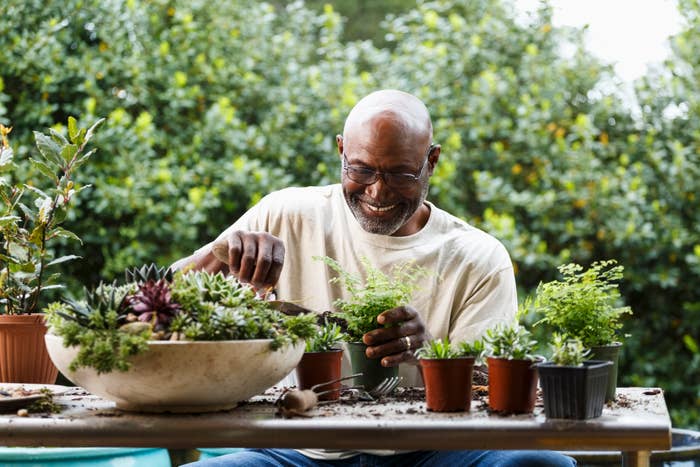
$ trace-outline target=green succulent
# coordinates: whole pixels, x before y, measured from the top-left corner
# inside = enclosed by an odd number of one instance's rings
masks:
[[[535,360],[536,358],[533,353],[537,345],[537,341],[533,339],[531,332],[524,327],[518,324],[510,325],[501,323],[487,330],[484,338],[485,350],[485,354],[492,357],[499,358],[525,360]]]
[[[551,362],[557,365],[568,366],[581,366],[585,358],[590,354],[590,350],[585,348],[583,344],[579,339],[571,338],[563,334],[554,333],[551,346],[552,350]]]
[[[316,332],[313,335],[306,339],[306,352],[323,352],[330,351],[337,348],[339,344],[345,340],[346,336],[342,331],[339,325],[335,323],[325,323],[317,328]]]

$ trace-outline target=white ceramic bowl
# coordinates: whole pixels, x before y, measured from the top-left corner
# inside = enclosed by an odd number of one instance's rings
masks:
[[[294,346],[285,346],[275,351],[270,350],[270,340],[210,341],[195,342],[179,341],[149,341],[149,351],[131,358],[132,366],[127,372],[116,371],[100,374],[92,368],[80,368],[74,372],[69,369],[70,363],[78,353],[78,347],[64,348],[61,337],[47,334],[45,339],[49,355],[58,369],[71,381],[96,395],[115,402],[118,408],[133,411],[162,412],[203,412],[229,409],[235,407],[238,403],[262,392],[279,381],[296,367],[304,352],[304,342],[300,341]]]

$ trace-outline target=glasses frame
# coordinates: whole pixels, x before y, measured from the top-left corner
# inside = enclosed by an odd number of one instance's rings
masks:
[[[406,188],[412,183],[418,182],[423,175],[431,154],[437,145],[431,144],[426,153],[424,162],[421,167],[418,174],[415,174],[403,172],[383,172],[368,168],[369,167],[360,167],[351,165],[348,163],[346,154],[343,151],[343,163],[342,168],[345,172],[350,180],[355,183],[366,186],[370,186],[378,181],[380,177],[387,186],[394,188]],[[351,175],[351,169],[366,171],[367,174],[372,173],[372,177],[370,182],[362,182],[355,180]],[[400,176],[405,177],[406,185],[397,185],[390,182],[392,176]],[[386,175],[389,175],[389,180],[387,179]]]

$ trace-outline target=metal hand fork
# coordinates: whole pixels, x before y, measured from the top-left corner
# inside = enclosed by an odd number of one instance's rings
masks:
[[[375,387],[366,392],[373,398],[378,398],[382,396],[390,394],[395,388],[399,385],[403,378],[399,376],[392,377],[386,378]]]

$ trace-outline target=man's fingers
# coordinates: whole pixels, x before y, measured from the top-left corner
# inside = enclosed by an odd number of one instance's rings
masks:
[[[401,306],[382,312],[377,318],[377,322],[382,325],[387,325],[400,323],[412,320],[417,316],[417,312],[411,307],[407,306]]]
[[[282,269],[284,262],[285,253],[285,249],[284,245],[280,240],[274,243],[272,255],[272,263],[267,275],[267,279],[264,285],[267,286],[275,286],[279,279]]]
[[[255,272],[258,254],[258,246],[256,236],[246,233],[241,232],[239,234],[242,241],[242,252],[240,260],[240,268],[238,272],[238,279],[243,282],[251,283]]]
[[[227,240],[228,242],[228,264],[230,272],[237,275],[240,270],[240,263],[242,255],[243,245],[242,240],[238,234],[238,232],[234,232]]]

